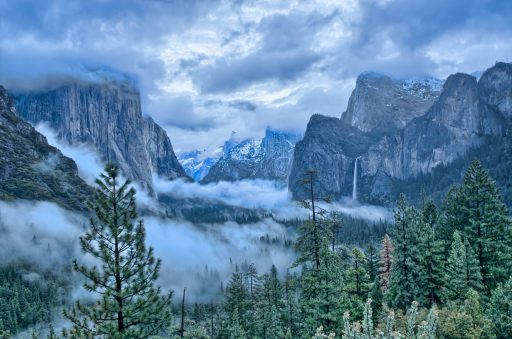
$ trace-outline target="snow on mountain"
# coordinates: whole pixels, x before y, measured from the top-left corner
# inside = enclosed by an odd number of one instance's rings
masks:
[[[200,150],[200,149],[188,152],[183,152],[178,155],[178,159],[187,174],[197,182],[202,180],[209,172],[211,168],[216,164],[219,159],[229,153],[239,143],[236,138],[236,132],[232,132],[231,136],[223,145],[216,148],[212,151],[205,149]]]
[[[437,93],[441,91],[443,87],[444,81],[433,77],[428,76],[424,77],[415,77],[404,80],[402,86],[403,89],[409,93],[407,94],[423,97],[428,96],[432,96],[433,93]]]
[[[247,139],[234,146],[230,151],[225,153],[211,169],[207,176],[201,181],[204,183],[223,181],[233,181],[247,179],[260,179],[273,180],[285,183],[288,177],[293,157],[294,144],[301,139],[302,135],[267,128],[263,139]]]

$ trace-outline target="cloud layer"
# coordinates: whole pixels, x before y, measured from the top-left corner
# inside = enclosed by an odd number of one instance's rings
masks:
[[[289,239],[292,235],[285,227],[270,220],[243,226],[233,223],[197,226],[184,222],[147,217],[145,221],[148,245],[155,248],[155,255],[163,260],[160,284],[165,289],[181,290],[184,286],[189,288],[193,299],[214,297],[219,293],[221,280],[225,285],[236,265],[240,266],[245,261],[249,263],[254,262],[259,271],[268,271],[273,264],[283,271],[291,264],[294,258],[293,250],[282,245],[262,242],[260,238],[267,236],[271,239]],[[63,265],[70,265],[72,259],[76,258],[87,265],[95,264],[92,259],[83,255],[79,249],[78,237],[86,232],[88,222],[85,217],[64,210],[52,203],[23,201],[11,202],[0,201],[0,226],[2,234],[0,238],[0,261],[4,263],[21,259],[36,263],[44,268],[54,269]],[[78,288],[77,295],[84,295]],[[207,266],[209,274],[204,274]]]
[[[397,76],[429,74],[442,78],[457,71],[471,72],[487,68],[497,60],[509,61],[512,56],[511,27],[512,5],[510,1],[457,0],[453,1],[423,0],[271,1],[186,1],[128,0],[121,3],[113,0],[48,0],[1,1],[2,21],[0,25],[0,82],[11,87],[35,82],[46,76],[72,74],[78,65],[94,66],[106,65],[137,76],[142,90],[144,112],[166,127],[178,151],[220,145],[235,130],[243,137],[262,136],[265,126],[303,131],[311,114],[316,113],[338,116],[344,111],[356,77],[361,71],[374,70]]]

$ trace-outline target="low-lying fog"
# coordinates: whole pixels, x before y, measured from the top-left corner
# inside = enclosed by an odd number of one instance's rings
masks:
[[[218,296],[221,281],[227,282],[236,265],[253,262],[260,273],[267,272],[272,264],[276,265],[282,275],[294,260],[293,249],[284,242],[294,237],[293,231],[271,219],[266,219],[253,224],[240,225],[234,222],[194,225],[185,221],[146,216],[147,243],[155,248],[155,255],[163,260],[159,283],[163,288],[179,291],[186,285],[191,299],[202,300]],[[46,268],[70,264],[73,258],[92,263],[90,258],[84,258],[79,249],[78,236],[83,235],[89,223],[84,216],[63,209],[49,202],[16,201],[12,202],[0,202],[0,228],[2,232],[0,239],[0,259],[4,263],[14,259],[22,259],[34,262]],[[178,180],[170,182],[156,177],[154,181],[155,190],[160,193],[170,193],[181,198],[199,198],[245,208],[259,208],[271,211],[277,219],[308,218],[308,212],[292,201],[286,188],[278,188],[273,182],[260,180],[247,180],[232,183],[222,182],[206,185]],[[55,133],[45,125],[41,124],[36,128],[48,138],[49,143],[57,147],[66,155],[74,159],[78,166],[80,176],[91,185],[104,166],[93,150],[85,146],[71,146],[58,140]],[[321,206],[327,209],[338,210],[346,214],[371,220],[388,219],[390,215],[388,210],[380,207],[359,205],[348,200]],[[136,201],[142,205],[158,208],[158,202],[139,188]],[[77,289],[75,296],[83,295]]]

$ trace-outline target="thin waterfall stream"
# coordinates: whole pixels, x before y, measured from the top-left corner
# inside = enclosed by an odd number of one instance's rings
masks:
[[[357,201],[357,169],[358,161],[360,158],[361,157],[356,157],[354,166],[353,185],[352,199],[353,201]]]

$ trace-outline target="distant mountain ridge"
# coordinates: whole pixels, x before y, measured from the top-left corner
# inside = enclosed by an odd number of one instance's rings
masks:
[[[285,185],[291,168],[291,164],[295,143],[302,137],[298,134],[276,130],[268,127],[265,132],[264,138],[260,140],[256,139],[247,139],[242,141],[224,153],[201,181],[201,183],[208,183],[222,181],[233,181],[247,179],[259,179],[274,180]]]
[[[407,82],[398,83],[385,76],[361,75],[350,98],[347,110],[339,119],[315,115],[310,119],[304,138],[296,145],[292,169],[289,181],[289,188],[295,198],[304,198],[306,193],[298,183],[307,168],[318,168],[317,192],[321,195],[331,195],[335,197],[350,196],[353,188],[354,165],[358,157],[358,189],[361,200],[376,203],[393,202],[400,190],[408,190],[406,186],[415,187],[428,193],[437,194],[422,186],[426,176],[436,173],[439,182],[429,185],[445,191],[460,178],[467,156],[477,154],[476,150],[486,148],[479,155],[483,162],[491,164],[495,153],[502,151],[503,137],[511,127],[512,103],[512,63],[497,63],[481,75],[478,81],[474,76],[458,73],[447,78],[440,93],[436,82],[419,86],[416,93],[404,95],[403,89]],[[436,170],[452,165],[461,167],[453,170],[450,178],[438,178],[442,173]],[[500,176],[502,188],[508,185]]]
[[[152,175],[158,175],[168,179],[183,178],[186,174],[176,157],[170,140],[165,131],[150,118],[142,116],[140,93],[130,78],[112,76],[112,71],[91,74],[88,80],[72,79],[50,89],[42,89],[31,91],[14,93],[19,116],[32,123],[46,122],[50,128],[55,130],[60,139],[71,144],[87,144],[93,147],[105,162],[112,161],[117,163],[126,176],[152,191]]]
[[[210,152],[206,149],[200,150],[198,149],[193,151],[178,153],[178,159],[187,174],[197,182],[201,181],[209,172],[210,170],[217,162],[221,157],[229,153],[239,142],[236,138],[236,132],[233,132],[230,138],[224,142],[222,146],[218,147],[212,152]]]

